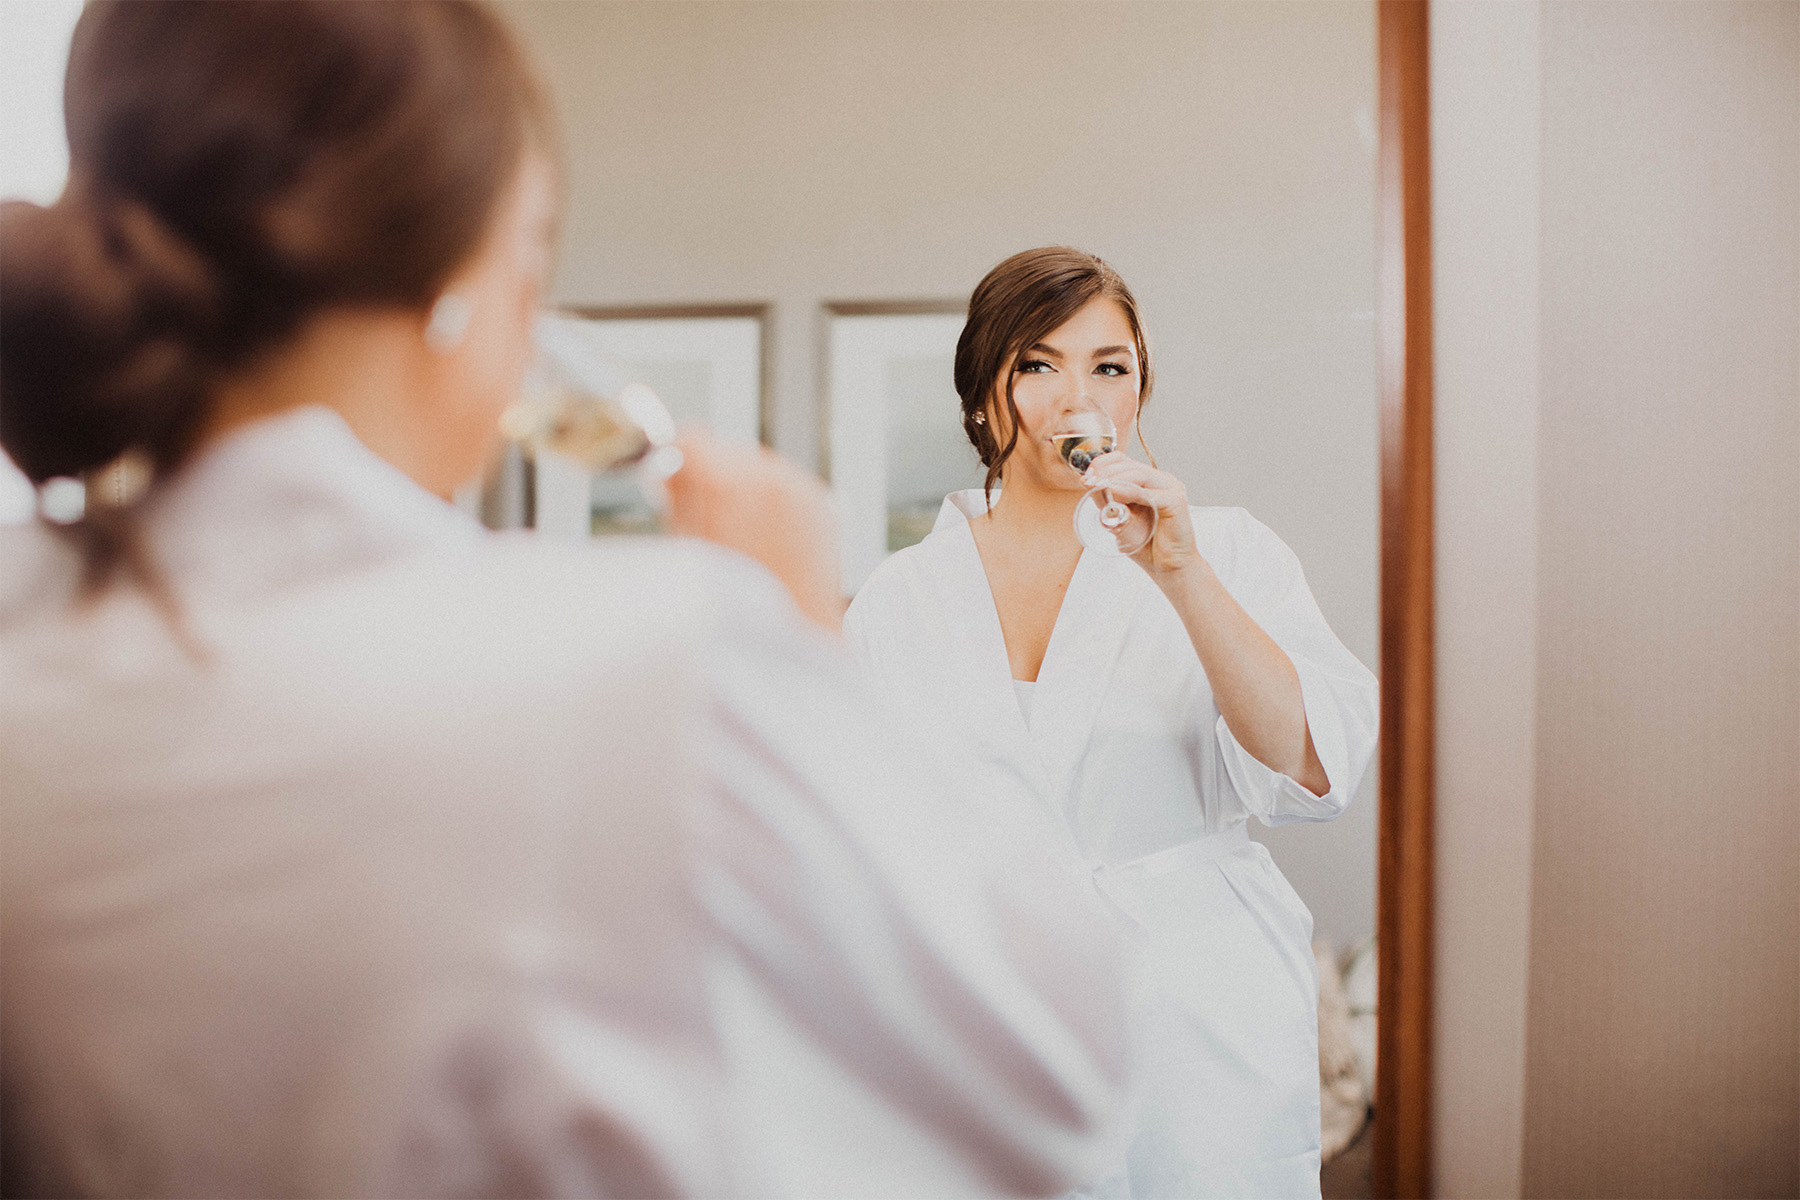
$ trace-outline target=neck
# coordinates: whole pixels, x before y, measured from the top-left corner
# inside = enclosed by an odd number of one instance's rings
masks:
[[[992,510],[992,525],[1007,538],[1056,545],[1069,540],[1074,511],[1083,493],[1078,490],[1045,487],[1035,480],[1021,478],[1013,481],[1003,481],[1001,493]]]
[[[217,392],[196,446],[202,449],[247,425],[309,404],[327,407],[338,413],[364,444],[428,490],[447,496],[455,481],[440,480],[431,428],[419,399],[426,390],[427,369],[415,319],[405,313],[356,311],[321,314],[290,341],[225,383]]]

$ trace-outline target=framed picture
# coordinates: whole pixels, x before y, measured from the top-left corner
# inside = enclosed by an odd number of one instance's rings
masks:
[[[749,442],[767,440],[771,426],[767,403],[769,305],[763,304],[568,307],[558,312],[598,354],[617,366],[621,378],[647,384],[659,395],[679,426],[701,425],[723,440]],[[533,463],[507,463],[501,470],[499,505],[491,495],[484,503],[492,523],[529,525],[545,532],[574,536],[648,532],[657,528],[657,516],[630,474],[593,476],[572,463],[543,454]]]
[[[947,492],[980,485],[984,472],[962,429],[959,400],[953,385],[953,353],[964,322],[965,302],[952,300],[831,303],[823,309],[825,471],[837,501],[842,525],[842,568],[844,588],[853,594],[887,555],[921,540],[930,530]]]
[[[704,425],[722,439],[750,442],[768,441],[772,417],[766,407],[770,305],[762,303],[601,307],[567,307],[561,315],[580,319],[595,349],[629,369],[632,378],[647,384],[663,399],[679,425]]]

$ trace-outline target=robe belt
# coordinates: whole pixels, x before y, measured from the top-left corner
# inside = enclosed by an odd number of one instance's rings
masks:
[[[1188,842],[1178,844],[1117,865],[1102,864],[1095,867],[1093,873],[1095,882],[1105,893],[1111,884],[1132,879],[1151,879],[1206,864],[1251,844],[1246,824],[1240,823]]]

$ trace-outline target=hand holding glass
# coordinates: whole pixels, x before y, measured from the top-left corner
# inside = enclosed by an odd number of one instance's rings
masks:
[[[1128,506],[1113,498],[1109,490],[1102,486],[1089,490],[1077,505],[1074,516],[1074,531],[1084,547],[1099,554],[1123,557],[1137,553],[1149,543],[1155,531],[1158,516],[1153,508]],[[1083,478],[1093,460],[1116,449],[1116,429],[1110,418],[1095,408],[1071,414],[1051,438],[1064,462]]]

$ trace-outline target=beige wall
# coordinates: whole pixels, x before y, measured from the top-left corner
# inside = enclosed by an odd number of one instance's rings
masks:
[[[1535,3],[1437,4],[1430,17],[1434,250],[1437,686],[1436,1096],[1435,1157],[1439,1185],[1447,1196],[1496,1197],[1519,1195],[1523,1123],[1537,683],[1537,450],[1539,347],[1539,19]]]
[[[1525,1188],[1537,1194],[1792,1196],[1800,1131],[1800,905],[1800,649],[1795,636],[1800,587],[1800,401],[1794,366],[1800,347],[1800,5],[1714,2],[1658,5],[1550,4],[1543,25],[1543,356],[1539,438],[1540,558],[1538,764],[1525,1150]]]
[[[1032,245],[1066,241],[1098,252],[1120,268],[1144,305],[1159,381],[1144,427],[1160,458],[1185,479],[1197,503],[1245,505],[1297,551],[1328,619],[1363,661],[1376,664],[1376,454],[1373,335],[1373,6],[1362,3],[970,3],[514,3],[505,6],[540,55],[564,112],[572,188],[558,293],[568,303],[771,301],[775,304],[776,444],[803,463],[817,456],[816,318],[822,300],[962,296],[1001,257]],[[1328,826],[1283,828],[1268,839],[1325,932],[1344,942],[1373,930],[1374,810],[1372,787],[1346,817]]]
[[[1439,1188],[1452,1195],[1792,1195],[1800,1185],[1800,7],[1789,3],[1436,5],[1433,59],[1438,153],[1441,640],[1438,1143]]]

